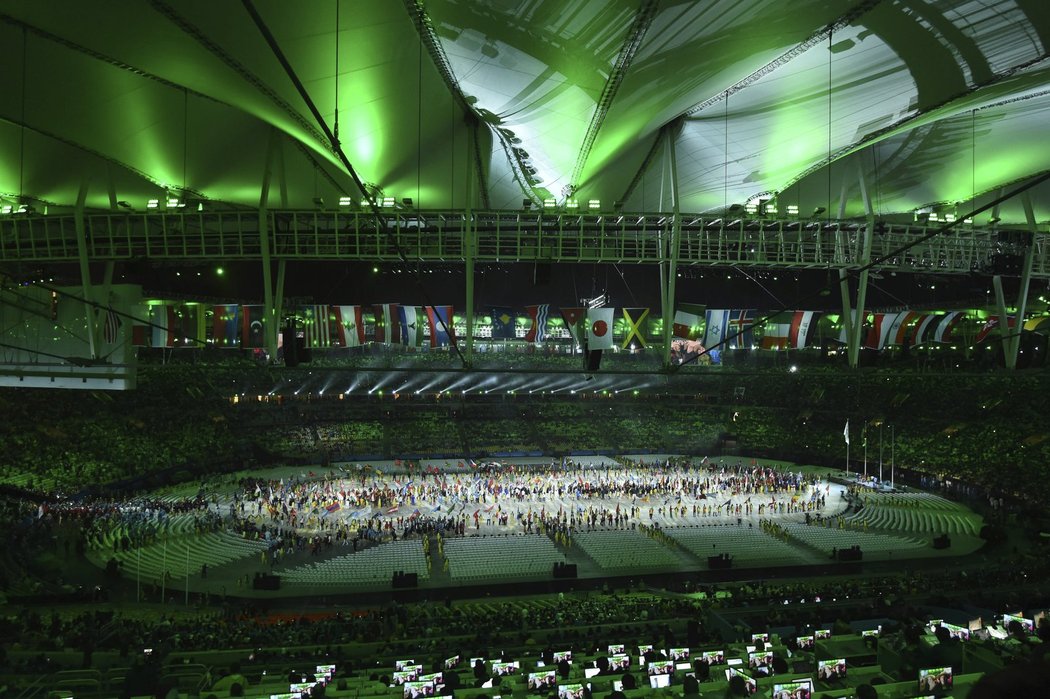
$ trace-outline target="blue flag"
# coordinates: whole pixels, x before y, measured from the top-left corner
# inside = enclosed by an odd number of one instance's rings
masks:
[[[513,339],[515,336],[515,315],[513,310],[509,307],[492,307],[492,316],[491,335],[492,339]]]

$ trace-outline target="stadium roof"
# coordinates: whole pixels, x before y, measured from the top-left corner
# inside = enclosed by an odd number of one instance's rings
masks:
[[[7,0],[0,7],[0,65],[5,66],[0,115],[0,196],[8,203],[26,200],[58,207],[73,205],[85,181],[87,207],[110,210],[120,200],[138,208],[166,193],[230,205],[257,207],[268,161],[273,174],[268,200],[270,207],[313,208],[316,199],[363,198],[410,197],[419,208],[521,208],[523,200],[576,199],[646,211],[670,209],[668,132],[674,139],[681,209],[702,213],[778,193],[780,205],[836,210],[844,186],[847,217],[863,214],[858,169],[865,173],[878,214],[907,214],[924,205],[966,206],[1002,187],[1050,169],[1049,4],[1043,0],[709,0],[371,0],[310,2],[169,0],[92,2]],[[1037,189],[1037,218],[1045,220],[1050,185]],[[1019,203],[1003,211],[1004,220],[1024,221]],[[473,186],[469,172],[483,173]]]

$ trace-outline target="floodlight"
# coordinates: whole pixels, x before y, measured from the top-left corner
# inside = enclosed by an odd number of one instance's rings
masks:
[[[556,200],[552,198],[546,198],[543,202],[544,208],[556,208],[557,204]]]
[[[600,209],[601,204],[599,199],[590,199],[588,202],[588,209],[595,210]]]
[[[393,207],[395,204],[395,200],[393,196],[389,197],[384,197],[382,200],[382,206],[386,208]]]
[[[339,206],[344,207],[348,207],[352,205],[352,197],[348,196],[341,196],[339,199]]]
[[[571,198],[566,200],[565,204],[565,208],[570,209],[577,209],[579,204],[576,199]]]
[[[147,209],[155,209],[159,208],[159,199],[149,199],[147,203]]]

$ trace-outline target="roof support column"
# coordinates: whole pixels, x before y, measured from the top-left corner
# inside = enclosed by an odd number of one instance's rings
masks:
[[[465,208],[462,232],[462,244],[465,266],[465,313],[466,317],[465,362],[468,368],[472,367],[473,357],[474,323],[475,245],[473,223],[474,168],[466,167]],[[477,150],[476,138],[476,129],[470,129],[468,137],[468,158]],[[452,324],[452,317],[448,320]]]
[[[1006,369],[1016,370],[1021,338],[1024,328],[1024,318],[1035,253],[1034,238],[1037,232],[1037,225],[1029,192],[1024,192],[1021,199],[1032,238],[1026,239],[1024,259],[1013,327],[1010,326],[1006,307],[1001,275],[994,275],[993,282],[999,319],[999,325]]]
[[[277,361],[277,349],[278,317],[275,312],[272,280],[268,206],[270,179],[279,142],[276,130],[271,129],[260,192],[258,212],[258,225],[260,252],[262,265],[264,298],[264,328],[266,348],[271,362]]]
[[[670,362],[677,270],[677,266],[680,254],[681,218],[675,140],[678,132],[678,128],[671,128],[666,132],[672,203],[672,218],[667,247],[667,258],[666,290],[663,295],[662,321],[663,325],[662,350],[663,366],[670,368]]]
[[[74,212],[74,223],[82,288],[89,353],[90,359],[95,359],[99,356],[97,352],[96,333],[97,327],[95,310],[91,304],[92,286],[89,263],[90,257],[86,237],[86,229],[84,217],[84,211],[88,187],[88,183],[85,179],[80,186]]]
[[[857,247],[848,240],[848,232],[840,227],[837,233],[838,240],[841,241],[843,255],[840,259],[843,265],[839,270],[839,281],[843,310],[843,326],[845,333],[848,364],[850,368],[856,368],[859,364],[859,356],[861,341],[861,335],[864,324],[866,296],[868,281],[872,242],[875,226],[875,216],[866,180],[858,160],[857,165],[859,183],[866,214],[866,223],[863,229],[859,261],[850,259]],[[861,270],[858,281],[857,301],[856,310],[852,309],[848,270],[846,266],[849,262],[859,263]],[[839,208],[840,217],[844,215],[846,187],[844,183]]]

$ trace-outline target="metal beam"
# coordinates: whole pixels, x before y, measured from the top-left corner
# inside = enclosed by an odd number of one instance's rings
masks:
[[[659,4],[657,0],[644,0],[637,11],[616,59],[605,81],[603,89],[593,112],[579,152],[570,180],[570,188],[573,193],[577,191],[591,150],[621,84],[637,52],[648,29],[655,18]]]
[[[88,191],[88,183],[85,179],[80,186],[74,211],[74,219],[78,257],[84,307],[87,335],[89,347],[89,355],[91,359],[97,359],[96,326],[96,319],[95,310],[91,303],[92,287],[89,264],[90,260],[90,252],[88,247],[84,213],[84,207]]]
[[[243,5],[251,17],[257,28],[311,113],[327,140],[327,144],[339,159],[368,203],[373,213],[377,216],[381,215],[372,194],[366,187],[343,150],[338,140],[332,132],[319,110],[278,43],[276,39],[255,7],[251,0],[242,0]]]
[[[270,181],[279,141],[276,129],[271,129],[260,190],[258,217],[259,248],[262,265],[264,296],[264,328],[267,350],[271,361],[276,361],[277,353],[277,336],[279,320],[275,312],[272,282],[268,205]]]
[[[680,251],[682,221],[681,217],[676,152],[676,137],[678,130],[668,129],[667,136],[673,219],[668,240],[668,258],[666,281],[665,305],[662,311],[663,327],[663,363],[666,368],[670,366],[672,331],[676,290],[677,267]]]

